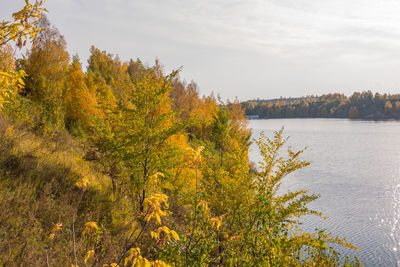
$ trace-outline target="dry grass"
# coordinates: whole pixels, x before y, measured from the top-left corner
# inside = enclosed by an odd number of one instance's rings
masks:
[[[62,266],[67,265],[72,258],[71,229],[72,217],[77,213],[76,224],[78,231],[82,229],[85,222],[94,221],[106,223],[111,220],[111,211],[112,203],[108,196],[111,189],[110,178],[95,170],[96,167],[83,159],[83,151],[66,132],[59,132],[52,139],[39,137],[33,133],[9,124],[5,119],[0,116],[0,208],[0,261],[0,265],[10,266],[17,265],[44,266],[47,252],[52,266],[59,266],[60,262],[66,261]],[[62,222],[65,227],[56,242],[49,239],[49,235],[54,224]],[[84,240],[79,240],[78,245],[78,252],[83,255],[86,249]],[[82,186],[87,183],[87,187]]]

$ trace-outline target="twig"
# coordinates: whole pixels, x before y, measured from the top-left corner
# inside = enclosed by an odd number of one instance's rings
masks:
[[[73,222],[72,226],[73,234],[73,245],[74,253],[75,263],[75,267],[79,266],[78,265],[77,263],[76,248],[75,232],[74,225],[74,219],[75,215],[73,215]]]
[[[46,250],[46,259],[47,267],[50,267],[49,262],[48,253]]]

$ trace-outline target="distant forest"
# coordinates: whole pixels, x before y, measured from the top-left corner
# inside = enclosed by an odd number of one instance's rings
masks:
[[[317,96],[309,96],[298,98],[285,98],[266,100],[251,100],[242,103],[247,116],[255,115],[261,118],[342,118],[365,119],[400,119],[400,94],[382,94],[376,93],[374,94],[370,91],[356,92],[349,97],[338,93]]]

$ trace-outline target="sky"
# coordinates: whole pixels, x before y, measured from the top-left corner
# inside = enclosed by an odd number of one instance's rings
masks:
[[[165,67],[166,72],[182,67],[181,77],[189,82],[193,80],[199,85],[201,94],[218,94],[224,99],[237,99],[244,100],[303,96],[337,92],[349,95],[355,91],[370,90],[374,92],[400,93],[400,1],[396,0],[47,0],[48,17],[64,36],[71,54],[78,54],[85,65],[90,53],[91,44],[112,54],[118,54],[122,60],[139,59],[151,65],[157,57]],[[9,19],[11,13],[24,5],[24,0],[0,0],[0,20]]]

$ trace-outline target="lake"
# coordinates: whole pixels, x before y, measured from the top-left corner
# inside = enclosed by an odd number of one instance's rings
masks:
[[[297,149],[307,147],[302,159],[311,161],[311,165],[286,177],[282,187],[282,191],[304,189],[309,189],[310,193],[321,194],[320,198],[309,206],[322,212],[329,219],[323,220],[311,215],[304,219],[303,230],[312,231],[316,228],[324,228],[333,234],[345,238],[354,245],[360,248],[360,252],[344,248],[339,251],[352,257],[357,254],[363,265],[368,266],[397,266],[400,259],[400,122],[392,121],[384,121],[380,122],[339,119],[272,119],[270,120],[251,120],[249,126],[253,131],[253,137],[257,138],[263,130],[267,136],[271,137],[274,130],[278,130],[284,125],[284,135],[289,137],[288,144]],[[250,155],[250,160],[256,162],[261,159],[254,143]]]

